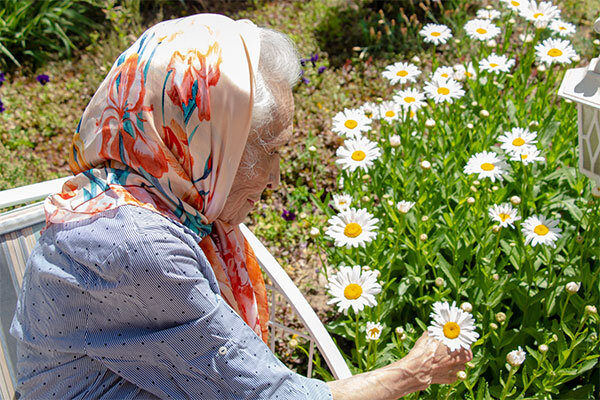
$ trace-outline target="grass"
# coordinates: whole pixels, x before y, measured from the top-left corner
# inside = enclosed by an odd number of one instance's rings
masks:
[[[440,23],[454,24],[454,31],[473,15],[478,5],[475,2],[457,1],[451,10],[439,10],[435,2],[429,2],[429,7],[419,8],[416,1],[406,2],[403,10],[394,7],[395,3],[368,1],[356,5],[338,0],[246,3],[228,14],[236,18],[248,18],[261,25],[287,32],[297,44],[302,57],[319,54],[318,66],[304,68],[309,84],[302,83],[294,90],[296,136],[283,153],[282,184],[277,193],[266,192],[259,212],[249,219],[253,229],[309,296],[322,319],[330,321],[337,339],[353,368],[375,367],[373,347],[359,363],[359,353],[351,354],[356,338],[347,335],[347,324],[325,305],[324,276],[314,270],[332,269],[344,258],[330,242],[312,237],[309,233],[312,227],[319,227],[322,233],[332,210],[323,205],[321,195],[336,192],[340,173],[334,162],[336,150],[344,140],[331,131],[331,118],[346,107],[358,107],[366,101],[390,99],[395,89],[380,75],[385,66],[417,55],[425,77],[435,65],[452,65],[472,54],[468,40],[453,45],[452,51],[431,51],[431,47],[423,46],[414,35],[428,19],[439,18]],[[514,114],[506,113],[506,109],[513,110],[507,103],[498,103],[495,88],[484,85],[469,92],[469,101],[476,100],[479,106],[462,111],[462,118],[445,122],[446,116],[441,108],[430,112],[432,117],[440,123],[434,129],[427,129],[421,123],[412,129],[427,133],[414,140],[400,127],[386,126],[373,133],[373,139],[384,139],[394,132],[402,135],[404,162],[394,172],[394,193],[383,191],[386,185],[374,185],[385,180],[384,175],[373,177],[369,182],[351,182],[357,205],[385,207],[384,196],[389,193],[396,202],[402,194],[419,199],[419,214],[409,216],[407,242],[425,231],[430,238],[417,252],[402,247],[402,266],[391,271],[399,276],[390,289],[410,299],[401,307],[394,295],[385,293],[380,301],[400,309],[385,316],[372,314],[368,317],[384,320],[389,331],[397,321],[410,321],[411,310],[426,325],[430,301],[470,296],[475,287],[461,288],[464,268],[481,274],[493,263],[485,251],[493,248],[476,248],[476,238],[484,237],[487,242],[498,237],[489,231],[486,217],[487,203],[503,200],[520,182],[509,181],[506,187],[489,193],[493,185],[485,183],[471,191],[472,178],[458,179],[460,169],[472,153],[488,149],[493,141],[467,143],[468,133],[458,127],[467,117],[493,139],[505,128],[522,120],[538,120],[541,124],[538,132],[544,143],[563,149],[568,156],[558,152],[549,154],[548,165],[562,168],[542,179],[542,184],[525,189],[535,200],[525,200],[520,215],[530,215],[530,207],[538,212],[562,213],[563,205],[569,206],[563,217],[569,228],[565,230],[571,241],[565,242],[557,254],[565,260],[575,261],[577,247],[571,242],[585,206],[577,195],[582,189],[585,197],[590,189],[575,171],[573,128],[576,125],[572,107],[561,100],[553,115],[546,98],[530,103],[531,109],[518,106],[518,98],[512,99]],[[71,138],[79,117],[116,57],[148,25],[153,21],[109,34],[100,34],[85,51],[76,53],[76,62],[54,61],[35,72],[14,71],[0,89],[0,98],[7,110],[0,115],[0,190],[68,174],[66,162]],[[498,340],[520,322],[519,315],[509,315],[509,322],[487,337],[497,336],[494,355],[489,347],[478,345],[481,352],[476,360],[480,366],[470,370],[468,383],[474,383],[480,375],[489,376],[491,384],[481,392],[492,389],[504,368],[502,351],[508,350]],[[582,34],[573,39],[578,52],[584,60],[599,53],[599,47],[591,44],[590,23],[596,18],[594,0],[558,2],[568,20],[580,24]],[[498,271],[514,264],[507,252],[520,238],[505,230],[492,256],[501,261]],[[434,233],[443,224],[455,220],[459,209],[475,218],[475,231]],[[521,271],[510,271],[499,283],[506,293],[519,293]],[[382,342],[382,362],[401,355],[384,346],[384,343],[394,343],[391,330]],[[301,350],[289,349],[286,340],[279,341],[289,361],[304,359]],[[432,173],[427,177],[413,167],[422,157],[432,161]],[[402,345],[405,352],[422,327],[413,322],[406,327],[409,339]],[[459,180],[437,193],[426,194],[428,187],[451,178]],[[481,326],[492,323],[495,313],[491,311],[476,315]],[[535,253],[533,264],[538,268],[545,263],[546,251]],[[286,221],[280,216],[284,209],[293,210],[298,216],[295,221]],[[34,79],[39,72],[50,75],[50,82],[43,87]],[[459,148],[464,150],[456,159],[444,156],[448,148]],[[432,280],[443,276],[448,285],[443,290],[435,288]],[[383,27],[407,25],[387,36]],[[466,197],[476,197],[475,208],[465,207]],[[484,108],[492,113],[491,119],[480,118],[479,111]],[[453,388],[460,396],[469,391],[464,385]],[[510,335],[510,346],[522,340],[522,336]],[[423,277],[421,282],[402,280],[404,276]],[[530,373],[536,366],[530,357],[525,366]],[[456,235],[450,238],[451,247],[444,246],[444,235]],[[384,265],[377,250],[372,261]],[[362,195],[377,194],[363,205]],[[548,295],[561,299],[556,287]],[[364,252],[355,260],[367,263]],[[316,68],[322,65],[328,68],[320,75]],[[545,174],[538,166],[530,174]],[[385,240],[390,241],[397,236],[385,234]],[[585,286],[585,297],[590,298],[589,286]],[[427,215],[429,220],[424,223],[417,218]],[[424,266],[441,266],[428,272]],[[504,113],[500,124],[493,118]],[[481,362],[482,357],[490,357],[490,363]],[[387,161],[393,157],[390,152],[384,153]],[[555,188],[564,188],[564,197]],[[477,283],[494,285],[486,280]],[[557,136],[568,138],[557,142]],[[565,271],[575,274],[567,265]],[[461,148],[455,140],[463,140]]]

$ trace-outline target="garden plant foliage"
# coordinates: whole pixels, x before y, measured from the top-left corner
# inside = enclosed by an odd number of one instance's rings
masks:
[[[498,17],[468,34],[463,26],[451,30],[452,38],[435,42],[441,33],[428,40],[428,27],[420,31],[422,43],[433,52],[452,52],[454,39],[471,42],[459,65],[441,65],[434,53],[431,66],[415,60],[395,60],[414,64],[418,73],[404,66],[389,66],[388,80],[397,87],[397,96],[337,114],[331,128],[346,139],[337,151],[340,177],[335,199],[313,199],[330,218],[321,242],[328,264],[329,294],[342,312],[329,325],[355,373],[378,368],[404,356],[429,324],[433,303],[440,301],[455,302],[473,314],[480,337],[472,346],[474,357],[461,384],[430,387],[425,398],[592,398],[598,394],[598,319],[600,259],[600,191],[578,169],[576,106],[556,97],[557,88],[574,55],[565,44],[546,40],[562,38],[547,25],[538,27],[517,12],[498,4]],[[362,277],[352,277],[345,266],[362,266]],[[477,35],[493,31],[490,24],[501,29],[493,38],[477,39]],[[380,293],[370,281],[374,270],[379,279]],[[342,305],[365,298],[359,309]],[[347,287],[342,296],[336,286]],[[350,195],[340,204],[339,195]],[[512,31],[524,31],[521,38]]]

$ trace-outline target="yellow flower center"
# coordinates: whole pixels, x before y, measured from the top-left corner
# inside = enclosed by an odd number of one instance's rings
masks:
[[[357,121],[353,120],[347,120],[344,124],[344,126],[348,128],[348,129],[352,129],[356,128],[358,124]]]
[[[457,323],[453,322],[448,322],[443,326],[443,330],[444,336],[450,339],[454,339],[458,337],[460,333],[460,327]]]
[[[394,111],[390,110],[389,110],[385,112],[385,116],[390,118],[395,116],[397,114]]]
[[[397,76],[404,77],[408,75],[408,72],[405,70],[401,70],[396,73]]]
[[[525,140],[523,138],[517,137],[519,138],[515,138],[512,142],[512,145],[517,146],[521,146],[525,144]]]
[[[511,215],[504,213],[500,213],[499,215],[499,219],[500,218],[502,222],[504,222],[511,217],[509,216]]]
[[[563,31],[561,30],[566,30],[566,27],[562,26],[561,27],[560,25],[559,30]]]
[[[361,161],[365,159],[366,155],[362,150],[357,150],[352,153],[351,158],[356,161]]]
[[[369,330],[369,334],[372,336],[375,336],[379,334],[380,332],[380,330],[376,327],[374,327]]]
[[[371,111],[365,111],[364,113],[367,118],[372,118],[373,116],[373,112]]]
[[[344,297],[350,300],[354,300],[360,297],[363,291],[361,286],[357,284],[354,283],[350,283],[344,290]]]
[[[536,13],[532,16],[536,19],[543,16],[544,14],[540,12]]]
[[[474,75],[469,72],[467,70],[465,73],[465,76],[470,78],[471,77]]]
[[[450,91],[448,88],[444,87],[441,87],[437,89],[437,92],[438,94],[447,95],[451,92]]]
[[[538,225],[534,228],[534,233],[538,234],[536,235],[544,236],[549,232],[549,228],[546,226],[542,224]]]
[[[446,73],[442,73],[441,76],[447,78],[450,76]]]
[[[410,110],[410,115],[409,113],[410,118],[414,118],[416,114],[413,110]]]
[[[490,63],[490,65],[489,63],[490,67],[495,68],[499,66],[499,64],[495,63]]]
[[[527,159],[528,155],[526,154],[521,154],[521,156],[520,156],[522,160],[523,160]]]
[[[405,97],[404,99],[406,103],[411,103],[416,101],[417,100],[413,97]]]
[[[553,57],[557,57],[562,55],[564,53],[559,49],[555,48],[551,48],[547,53],[549,56]]]
[[[476,28],[476,32],[481,35],[483,35],[487,33],[487,30],[486,30],[482,28],[478,28],[477,30]]]
[[[344,235],[348,237],[354,238],[358,236],[362,233],[362,229],[360,225],[357,223],[352,222],[352,223],[347,224],[344,230]]]
[[[494,164],[490,163],[482,163],[481,165],[481,169],[485,171],[489,171],[494,170],[495,167]]]
[[[432,31],[431,36],[437,37],[441,36],[441,33],[439,32],[433,32]]]
[[[511,0],[511,4],[516,7],[520,6],[520,3],[518,2],[513,0],[512,2]]]

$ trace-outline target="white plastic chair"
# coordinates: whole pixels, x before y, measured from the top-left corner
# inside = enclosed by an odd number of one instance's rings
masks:
[[[13,399],[15,395],[16,377],[16,341],[8,332],[13,317],[27,259],[37,240],[40,231],[45,225],[45,216],[43,210],[43,201],[28,205],[23,204],[43,199],[49,195],[60,191],[63,184],[70,177],[66,177],[0,192],[0,210],[8,207],[20,206],[13,210],[0,214],[0,399]],[[267,284],[267,289],[270,294],[270,349],[275,352],[275,338],[279,335],[296,335],[307,340],[308,346],[307,376],[312,377],[315,343],[334,377],[340,379],[353,376],[337,347],[314,311],[305,298],[281,266],[250,230],[243,223],[240,228],[253,249],[260,265],[273,284]],[[304,332],[287,326],[276,320],[276,312],[288,303],[303,324]]]

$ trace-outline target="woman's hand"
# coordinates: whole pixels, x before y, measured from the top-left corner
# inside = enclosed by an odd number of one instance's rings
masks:
[[[347,379],[327,382],[331,390],[334,400],[342,399],[347,400],[362,400],[366,398],[373,400],[386,400],[396,399],[410,393],[425,389],[431,384],[448,384],[454,382],[457,378],[457,372],[463,370],[464,364],[472,359],[471,349],[452,352],[441,342],[431,337],[425,332],[417,341],[407,356],[398,361],[376,370],[359,374]]]

